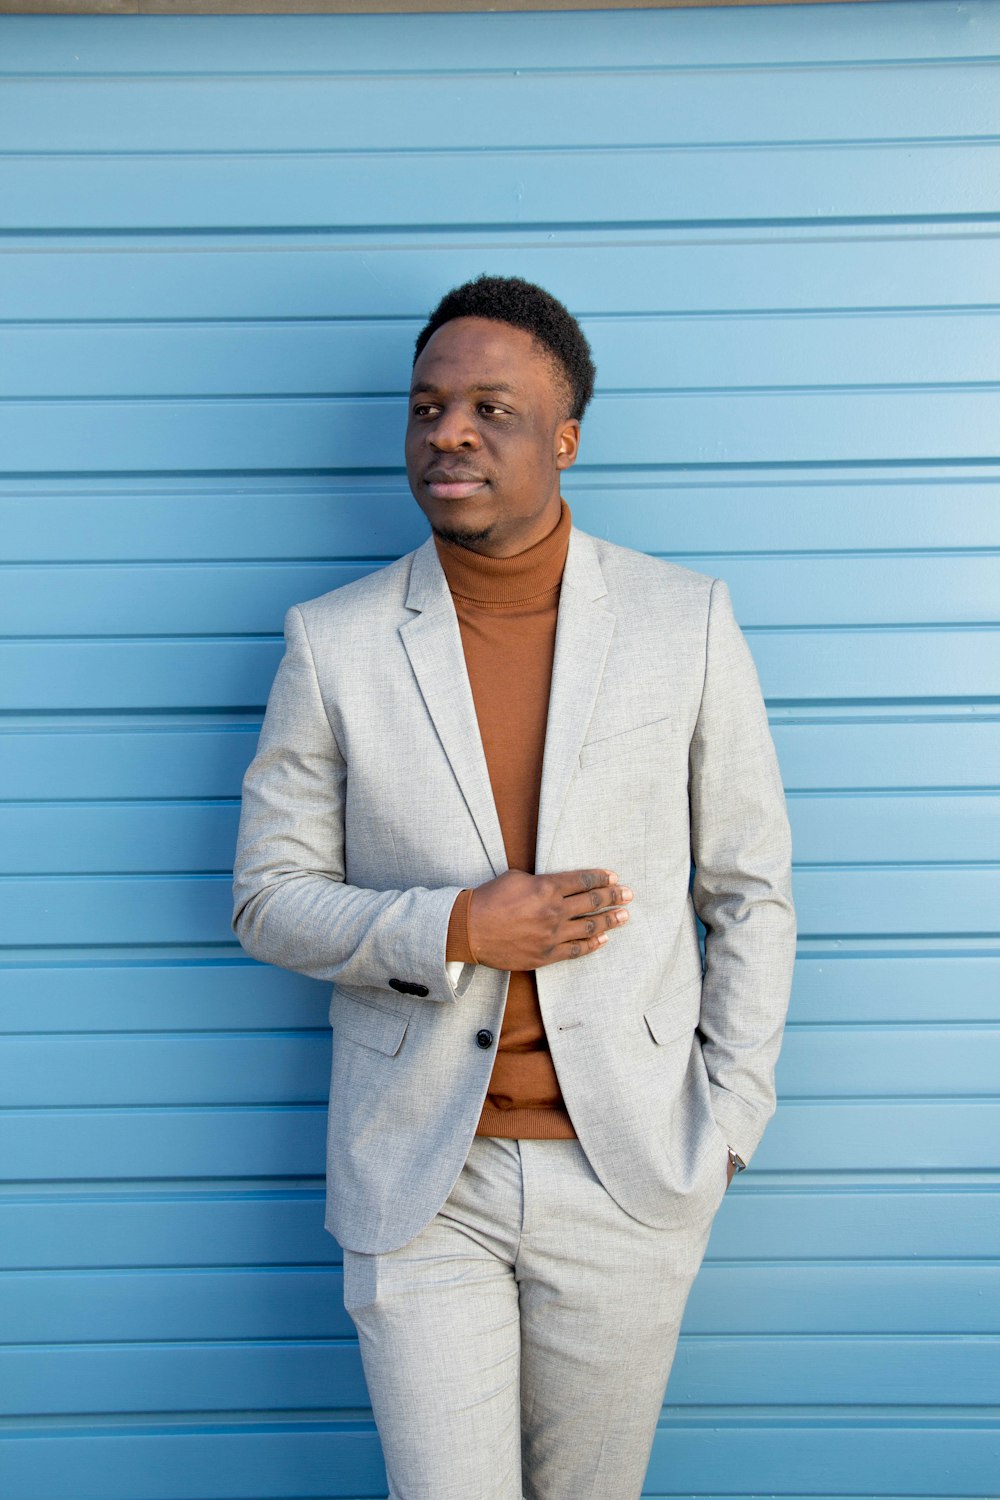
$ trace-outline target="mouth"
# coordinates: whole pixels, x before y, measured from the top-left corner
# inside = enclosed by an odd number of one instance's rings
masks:
[[[424,478],[424,484],[432,497],[441,500],[458,500],[470,498],[486,485],[487,481],[478,476],[456,473],[436,469],[428,471]]]

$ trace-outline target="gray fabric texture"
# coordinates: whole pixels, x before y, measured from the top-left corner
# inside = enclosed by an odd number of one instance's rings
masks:
[[[536,870],[611,867],[635,892],[629,923],[596,954],[538,970],[539,1002],[562,1092],[585,1154],[605,1189],[627,1214],[652,1228],[701,1223],[706,1192],[727,1142],[748,1162],[774,1109],[773,1073],[787,1005],[794,948],[789,833],[779,776],[756,674],[723,583],[573,531],[561,591],[540,801]],[[246,775],[235,875],[235,930],[251,955],[331,982],[334,1040],[328,1137],[328,1226],[347,1248],[368,1253],[395,1250],[423,1230],[447,1199],[469,1154],[496,1052],[476,1045],[477,1031],[500,1033],[508,975],[466,965],[455,983],[444,966],[448,918],[457,893],[504,871],[504,853],[452,600],[431,540],[422,547],[376,574],[288,612],[285,655],[275,680],[256,756]],[[424,996],[397,993],[390,978],[427,989]],[[707,930],[703,966],[695,915]]]
[[[345,1303],[356,1325],[390,1483],[390,1500],[521,1500],[639,1500],[686,1299],[702,1257],[714,1210],[726,1185],[726,1152],[720,1145],[697,1221],[653,1229],[626,1215],[602,1187],[577,1142],[477,1138],[453,1191],[433,1221],[407,1246],[384,1255],[344,1254]]]

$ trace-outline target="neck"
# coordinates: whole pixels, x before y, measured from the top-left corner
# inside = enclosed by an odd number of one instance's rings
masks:
[[[561,580],[572,522],[568,507],[561,501],[560,515],[556,524],[545,537],[518,553],[508,557],[491,557],[434,535],[435,546],[452,594],[487,606],[502,607],[524,602],[557,589]]]

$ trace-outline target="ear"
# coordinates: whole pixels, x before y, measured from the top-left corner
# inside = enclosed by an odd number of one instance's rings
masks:
[[[565,470],[572,466],[576,460],[579,448],[580,436],[580,423],[576,418],[566,419],[556,430],[556,470]]]

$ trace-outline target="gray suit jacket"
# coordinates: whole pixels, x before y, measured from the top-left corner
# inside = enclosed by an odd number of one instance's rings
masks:
[[[789,993],[795,930],[789,890],[790,843],[781,785],[757,678],[723,583],[573,531],[562,585],[540,801],[536,870],[610,867],[636,891],[628,926],[596,954],[538,970],[539,1001],[563,1094],[586,1155],[609,1192],[629,1214],[652,1226],[701,1219],[715,1211],[724,1189],[727,1142],[748,1161],[774,1108],[773,1074]],[[446,927],[458,891],[501,874],[507,866],[451,597],[431,541],[376,574],[288,612],[287,648],[273,687],[256,757],[246,774],[235,876],[235,930],[251,955],[331,982],[334,1041],[328,1138],[328,1227],[351,1249],[373,1253],[404,1245],[435,1215],[458,1177],[474,1135],[496,1051],[476,1045],[478,1030],[501,1031],[508,975],[468,965],[454,979],[445,966]],[[707,929],[703,965],[695,914]]]

